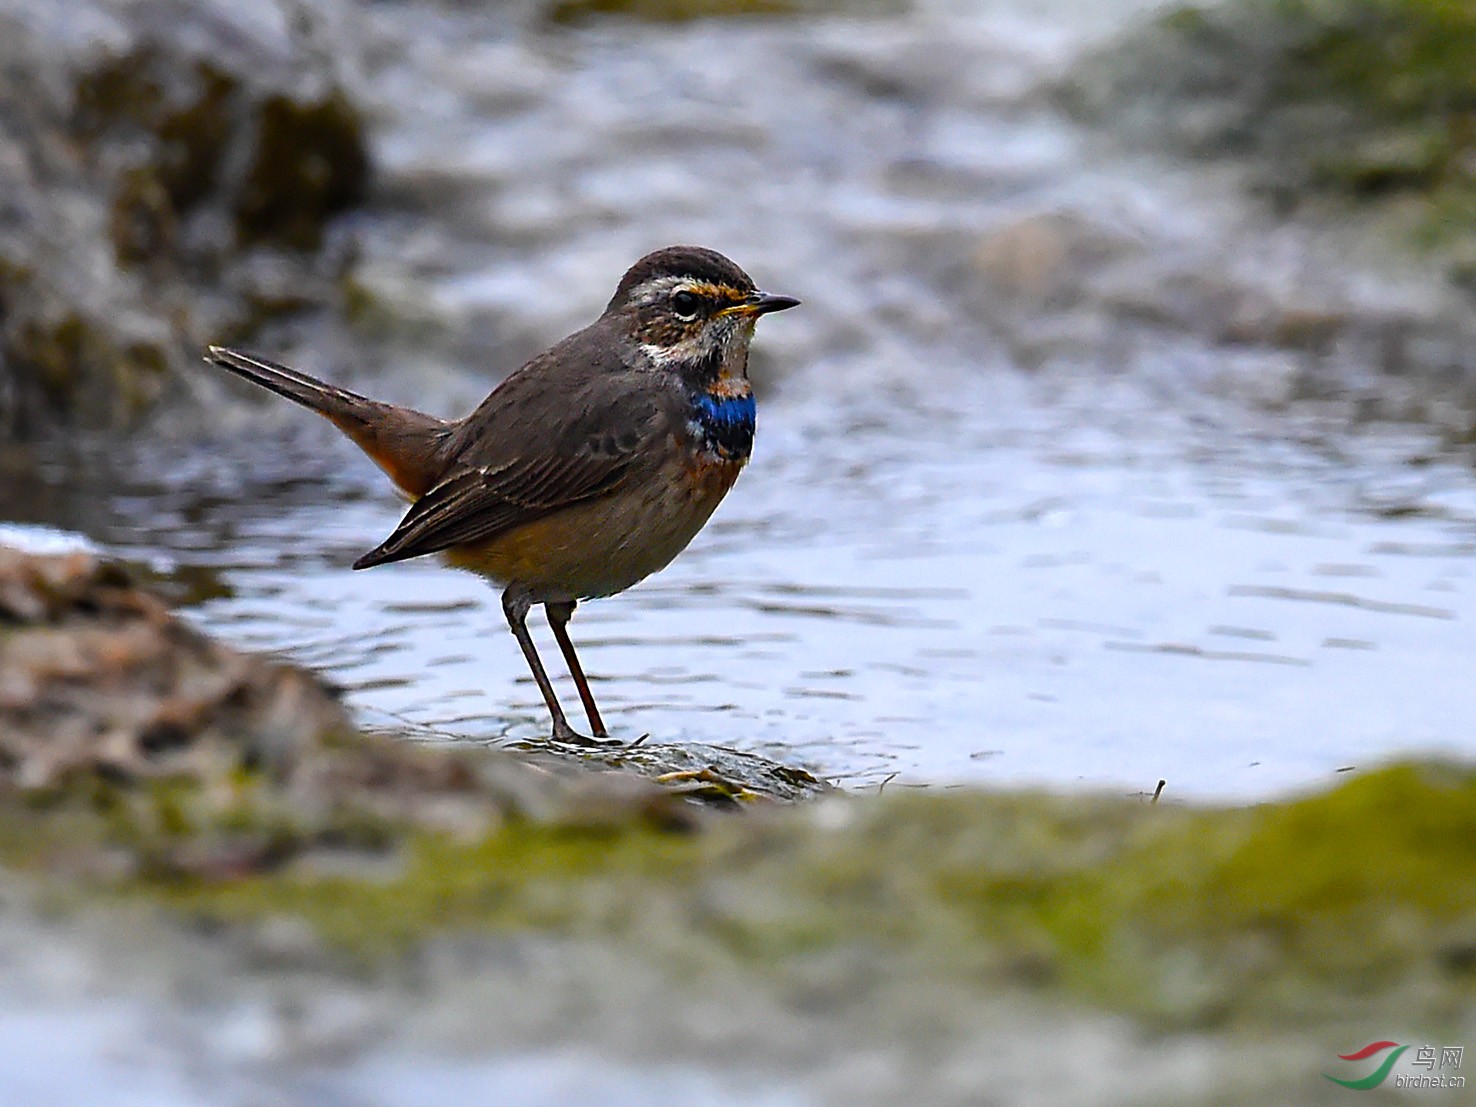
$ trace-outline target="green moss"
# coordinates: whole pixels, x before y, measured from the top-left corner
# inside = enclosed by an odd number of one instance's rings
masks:
[[[284,810],[253,806],[249,786],[223,808],[163,788],[140,801],[103,788],[88,814],[75,798],[29,814],[23,834],[13,811],[0,820],[0,852],[34,868],[39,842],[106,842],[150,859],[113,890],[157,901],[194,919],[227,926],[290,915],[305,919],[332,947],[355,959],[385,958],[443,931],[535,931],[602,939],[665,958],[685,954],[697,964],[786,979],[818,955],[847,951],[966,987],[1052,989],[1168,1027],[1400,1010],[1424,1018],[1453,1017],[1476,993],[1476,774],[1444,766],[1397,766],[1348,781],[1325,795],[1251,808],[1197,809],[1125,800],[934,792],[845,801],[839,825],[827,830],[804,807],[724,821],[698,835],[670,833],[640,816],[596,830],[512,820],[470,839],[377,819],[362,843],[399,862],[373,879],[296,862],[333,835],[306,838]],[[183,838],[262,834],[264,821],[278,862],[237,878],[157,863]]]
[[[124,134],[149,156],[144,161],[124,170],[115,182],[110,232],[118,260],[126,266],[169,254],[175,248],[178,222],[215,191],[245,96],[241,80],[204,61],[182,73],[156,48],[144,47],[108,58],[79,76],[74,95],[72,126],[82,140],[94,143],[111,132]]]
[[[436,931],[535,929],[566,933],[623,930],[633,919],[618,918],[635,906],[624,895],[640,896],[642,887],[661,875],[663,882],[689,871],[697,856],[690,842],[636,821],[627,829],[602,832],[512,824],[478,841],[466,842],[441,834],[416,832],[400,843],[398,877],[388,881],[282,872],[227,883],[179,882],[164,889],[165,901],[211,923],[228,923],[290,915],[303,918],[337,950],[361,960],[405,951]],[[617,879],[626,893],[612,896]]]
[[[115,346],[108,331],[77,312],[68,313],[52,321],[26,319],[0,337],[0,358],[34,390],[35,406],[54,413],[87,405],[104,420],[125,421],[135,417],[155,401],[165,386],[169,357],[158,344],[134,341],[121,349]]]
[[[182,73],[155,49],[143,48],[108,60],[82,75],[76,86],[73,127],[87,141],[115,131],[134,136],[147,159],[122,174],[115,192],[112,233],[118,259],[129,264],[165,254],[174,243],[174,225],[218,192],[227,193],[241,242],[271,242],[303,250],[317,247],[326,220],[363,200],[370,168],[362,116],[339,88],[311,100],[279,93],[259,97],[245,79],[204,60]],[[221,179],[234,143],[249,142],[250,161],[239,184]]]
[[[95,139],[110,129],[128,128],[146,137],[140,145],[149,152],[147,160],[122,171],[113,186],[110,235],[118,261],[125,266],[171,256],[178,246],[180,222],[217,190],[243,95],[240,81],[207,63],[198,63],[190,76],[174,74],[175,92],[169,95],[154,74],[164,63],[154,51],[143,50],[113,59],[81,77],[77,91],[74,124],[85,137]]]
[[[1476,779],[1467,774],[1404,765],[1355,780],[1324,796],[1246,811],[1183,813],[1170,834],[1160,829],[1102,867],[1067,899],[1077,938],[1064,946],[1068,962],[1088,985],[1114,990],[1126,983],[1150,1013],[1215,1019],[1245,1009],[1313,1001],[1355,988],[1369,995],[1395,991],[1417,978],[1443,979],[1468,994],[1476,981],[1452,970],[1460,934],[1476,921]],[[1164,976],[1188,963],[1200,984],[1195,1001],[1172,1000],[1176,982]],[[1108,949],[1120,953],[1109,962],[1097,956]],[[1183,952],[1180,959],[1165,958],[1165,949]]]

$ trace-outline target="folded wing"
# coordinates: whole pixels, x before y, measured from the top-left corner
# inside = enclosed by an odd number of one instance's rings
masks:
[[[565,418],[563,428],[542,427],[543,433],[527,436],[543,439],[544,448],[468,449],[465,463],[453,466],[444,478],[413,504],[394,532],[376,548],[358,559],[352,567],[360,569],[441,551],[456,546],[490,540],[498,534],[579,503],[614,493],[629,481],[641,479],[647,448],[666,425],[660,406],[645,398],[626,396],[612,404],[588,407]]]

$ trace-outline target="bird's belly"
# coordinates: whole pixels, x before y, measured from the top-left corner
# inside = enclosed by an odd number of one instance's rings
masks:
[[[518,583],[533,587],[538,600],[563,601],[613,595],[666,566],[690,543],[736,480],[743,462],[697,460],[687,457],[664,464],[649,479],[598,499],[580,503],[512,529],[488,541],[454,548],[445,552],[445,561],[503,584]]]

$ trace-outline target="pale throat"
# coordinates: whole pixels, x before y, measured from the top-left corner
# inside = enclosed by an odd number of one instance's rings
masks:
[[[640,343],[639,350],[653,365],[662,368],[677,368],[687,379],[720,380],[732,377],[746,379],[749,347],[754,334],[756,320],[751,316],[730,316],[716,320],[703,330],[671,345]]]

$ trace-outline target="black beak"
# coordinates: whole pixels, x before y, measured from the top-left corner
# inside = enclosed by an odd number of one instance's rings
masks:
[[[793,297],[760,293],[755,293],[750,300],[750,310],[755,315],[760,315],[785,310],[799,305],[801,301]]]

